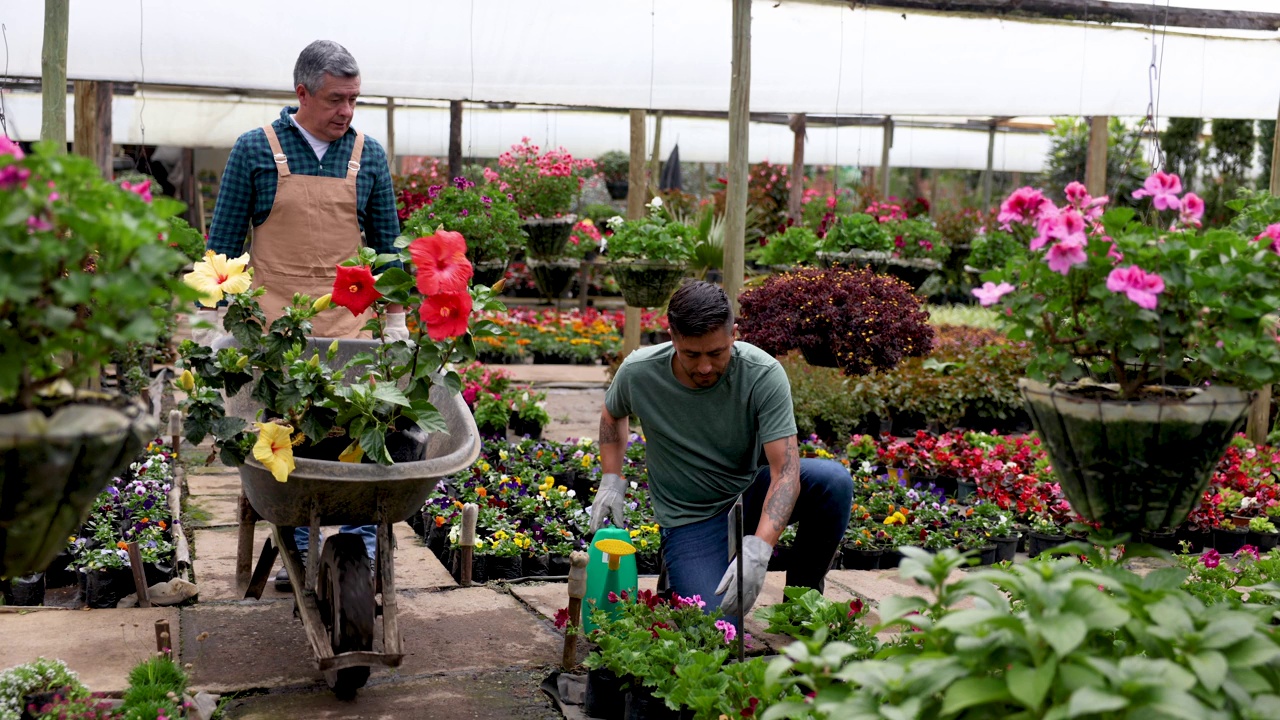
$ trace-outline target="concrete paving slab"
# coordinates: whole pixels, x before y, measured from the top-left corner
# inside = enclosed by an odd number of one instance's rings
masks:
[[[128,688],[127,676],[132,667],[151,656],[156,651],[155,622],[161,619],[167,620],[173,633],[179,633],[179,611],[175,608],[77,610],[75,611],[36,611],[24,614],[6,613],[0,615],[0,668],[7,668],[42,657],[62,659],[93,691],[118,692]]]
[[[559,661],[563,642],[560,636],[536,618],[513,597],[486,586],[435,592],[407,592],[399,594],[399,623],[404,640],[406,655],[399,674],[409,676],[431,673],[467,671],[490,671],[502,668],[551,666]]]
[[[226,717],[235,720],[277,720],[281,718],[309,718],[317,720],[398,720],[405,718],[428,720],[451,720],[467,718],[526,720],[557,720],[560,716],[538,686],[548,672],[524,670],[443,676],[393,682],[379,682],[377,673],[353,701],[341,701],[326,690],[279,692],[236,700],[226,708]]]
[[[244,593],[237,588],[235,580],[235,569],[238,541],[238,531],[236,526],[210,529],[196,529],[194,537],[195,555],[193,567],[202,604],[217,601],[240,600]],[[271,526],[264,521],[256,524],[255,539],[255,560],[265,538],[271,537]],[[268,582],[262,600],[275,600],[292,598],[292,593],[282,593],[275,590],[273,583]],[[280,567],[280,562],[277,558],[276,568]]]
[[[397,523],[392,527],[397,543],[395,554],[395,564],[396,586],[399,590],[456,587],[456,583],[448,571],[407,523]]]
[[[209,495],[227,495],[238,496],[241,491],[241,484],[238,472],[233,470],[229,472],[207,473],[197,473],[189,470],[188,479],[188,490],[190,498]]]
[[[245,602],[247,603],[202,604],[183,609],[182,646],[182,662],[191,664],[191,686],[195,689],[219,693],[249,689],[277,687],[302,683],[323,683],[323,678],[317,669],[301,623],[292,616],[293,602]]]
[[[188,500],[187,510],[190,515],[189,526],[199,528],[237,526],[239,521],[239,495],[220,495],[202,494],[193,496]]]
[[[502,365],[489,365],[490,368],[499,368],[511,374],[517,382],[535,384],[558,383],[591,383],[603,386],[608,384],[607,369],[604,365],[572,365],[550,364],[545,365],[523,364],[504,364]]]
[[[916,595],[930,599],[934,596],[924,587],[912,580],[904,578],[895,569],[879,571],[849,570],[832,570],[827,577],[860,596],[877,603],[890,596]],[[953,572],[950,578],[950,582],[958,582],[966,577],[965,572],[957,570]]]

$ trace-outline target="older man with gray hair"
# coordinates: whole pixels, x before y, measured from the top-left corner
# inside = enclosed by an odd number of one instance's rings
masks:
[[[360,69],[351,54],[335,41],[317,40],[301,51],[293,71],[298,107],[286,106],[276,121],[240,135],[231,152],[222,178],[206,249],[235,258],[244,252],[251,225],[249,248],[254,285],[266,291],[259,301],[269,326],[290,305],[295,292],[317,298],[332,291],[338,264],[356,254],[363,242],[381,254],[397,252],[393,245],[400,229],[386,153],[378,142],[351,127],[355,105],[361,91]],[[370,316],[332,310],[314,318],[313,336],[353,339],[361,335]],[[210,346],[223,331],[216,310],[201,310],[192,339]],[[391,306],[381,335],[388,340],[408,339],[403,307]],[[341,531],[362,534],[371,558],[376,546],[374,526],[346,526]],[[297,530],[298,548],[306,553],[310,539],[307,529]],[[287,588],[288,578],[283,572],[276,578],[277,587]]]

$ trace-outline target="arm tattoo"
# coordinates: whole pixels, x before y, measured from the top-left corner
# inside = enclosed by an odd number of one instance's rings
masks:
[[[777,477],[773,481],[767,495],[764,512],[774,526],[780,530],[788,524],[800,491],[798,456],[798,449],[794,435],[789,440],[785,449],[785,456]]]
[[[610,420],[602,417],[599,429],[599,443],[602,445],[619,443],[622,439],[618,431],[616,420]]]

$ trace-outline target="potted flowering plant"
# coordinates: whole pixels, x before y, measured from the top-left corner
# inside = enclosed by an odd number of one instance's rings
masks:
[[[626,199],[629,187],[629,180],[630,158],[628,154],[620,151],[609,151],[602,154],[595,162],[597,168],[603,177],[606,187],[611,199],[616,200]]]
[[[510,257],[515,251],[523,246],[523,234],[520,217],[513,203],[506,194],[488,192],[477,188],[475,184],[463,177],[457,177],[451,184],[427,186],[425,196],[427,203],[412,213],[404,223],[403,233],[411,237],[429,236],[438,228],[458,233],[466,238],[466,256],[474,271],[473,283],[491,285],[503,277]]]
[[[741,293],[741,315],[738,325],[742,339],[778,356],[798,347],[810,364],[841,368],[847,376],[863,375],[874,369],[890,369],[906,357],[928,355],[934,335],[920,301],[904,282],[863,269],[806,269],[770,276],[762,284]]]
[[[541,438],[543,428],[550,422],[550,417],[545,408],[546,394],[526,388],[521,392],[512,394],[509,426],[513,434],[520,436],[527,436],[535,440]]]
[[[535,259],[548,260],[560,256],[577,216],[568,214],[580,194],[585,180],[595,172],[595,162],[589,159],[576,159],[561,147],[543,152],[525,136],[507,152],[498,157],[498,170],[486,168],[483,175],[496,192],[509,195],[524,222],[528,238],[528,251]]]
[[[1251,398],[1247,391],[1280,378],[1280,348],[1272,316],[1280,280],[1280,255],[1266,243],[1225,228],[1201,230],[1204,202],[1193,193],[1183,194],[1179,177],[1157,171],[1133,197],[1153,199],[1141,218],[1132,208],[1107,208],[1108,198],[1092,198],[1078,182],[1066,187],[1067,204],[1060,209],[1034,188],[1019,188],[1002,205],[998,221],[1028,243],[1029,254],[983,276],[986,284],[972,291],[984,305],[1002,304],[1011,338],[1028,340],[1035,352],[1020,387],[1034,424],[1046,442],[1056,472],[1073,507],[1086,518],[1124,529],[1155,530],[1179,525],[1197,501],[1232,434],[1242,425]]]
[[[6,470],[0,479],[0,576],[16,577],[44,569],[65,546],[68,535],[83,522],[97,493],[135,457],[153,435],[157,425],[138,402],[83,389],[100,378],[100,363],[143,345],[152,345],[165,335],[176,303],[194,300],[196,294],[183,286],[178,275],[187,261],[180,250],[170,246],[171,218],[184,209],[181,202],[151,195],[149,183],[126,187],[105,181],[92,161],[82,157],[57,154],[45,144],[29,155],[7,138],[0,139],[0,347],[6,348],[0,361],[0,450]]]
[[[613,234],[607,238],[606,253],[610,261],[609,270],[621,287],[626,304],[635,307],[662,307],[678,286],[694,256],[697,234],[695,228],[676,221],[664,208],[662,199],[655,197],[648,206],[650,212],[643,218],[629,221],[617,216],[608,222]]]

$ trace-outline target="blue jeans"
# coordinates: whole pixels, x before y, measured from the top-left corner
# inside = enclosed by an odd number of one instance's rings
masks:
[[[832,460],[806,458],[800,460],[800,493],[789,522],[798,524],[789,567],[786,574],[786,585],[822,589],[823,581],[849,522],[853,485],[849,469]],[[709,611],[719,607],[724,597],[715,595],[715,590],[728,567],[729,509],[707,520],[674,528],[661,528],[662,550],[671,589],[683,597],[700,595]],[[758,470],[754,482],[743,494],[744,512],[744,534],[753,534],[760,520],[764,501],[771,479],[770,467],[764,466]]]
[[[361,535],[370,559],[376,557],[377,537],[377,525],[345,525],[340,527],[340,532]],[[306,527],[296,527],[294,531],[294,539],[299,551],[304,553],[308,550],[310,542],[310,529]],[[323,542],[323,535],[320,541]]]

